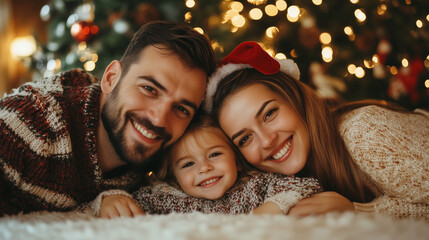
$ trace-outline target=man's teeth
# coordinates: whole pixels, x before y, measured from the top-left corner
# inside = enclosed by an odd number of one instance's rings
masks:
[[[133,122],[134,127],[144,136],[150,139],[156,139],[157,137],[157,135],[155,135],[149,132],[145,129],[139,125],[137,123]]]
[[[290,147],[291,143],[291,141],[288,141],[286,145],[276,154],[272,156],[275,160],[279,159],[285,155],[288,151]]]
[[[221,178],[214,178],[210,179],[200,184],[200,186],[204,186],[210,184],[219,180]]]

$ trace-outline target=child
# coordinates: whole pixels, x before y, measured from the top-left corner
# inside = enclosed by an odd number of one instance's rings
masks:
[[[100,195],[94,203],[92,208],[102,217],[133,216],[142,213],[130,198],[133,197],[146,214],[167,214],[173,212],[188,212],[197,211],[205,213],[214,213],[235,214],[252,212],[256,214],[273,213],[287,214],[290,208],[299,200],[321,191],[319,183],[314,178],[300,178],[278,174],[257,172],[249,173],[246,163],[236,149],[224,134],[208,116],[203,115],[190,125],[183,136],[170,148],[165,157],[162,168],[158,173],[157,177],[167,182],[161,182],[152,176],[152,185],[142,187],[131,195],[121,192],[106,192]]]

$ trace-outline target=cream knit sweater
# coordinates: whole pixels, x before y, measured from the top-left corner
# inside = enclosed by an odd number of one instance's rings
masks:
[[[366,106],[352,111],[344,116],[340,125],[340,132],[356,163],[379,185],[383,193],[370,203],[361,204],[355,203],[356,211],[373,211],[397,217],[411,217],[429,219],[429,112],[421,110],[414,114],[400,113],[375,106]]]

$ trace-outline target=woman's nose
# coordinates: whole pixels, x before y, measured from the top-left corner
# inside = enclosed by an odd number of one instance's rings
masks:
[[[277,140],[277,135],[275,131],[269,131],[265,129],[262,129],[259,134],[261,142],[262,148],[271,148],[275,142],[276,138]]]

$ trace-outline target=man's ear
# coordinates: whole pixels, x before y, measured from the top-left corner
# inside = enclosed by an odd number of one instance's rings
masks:
[[[103,75],[101,82],[101,89],[104,94],[109,94],[115,87],[117,83],[118,83],[121,76],[122,68],[120,61],[116,60],[114,60],[107,66]]]

